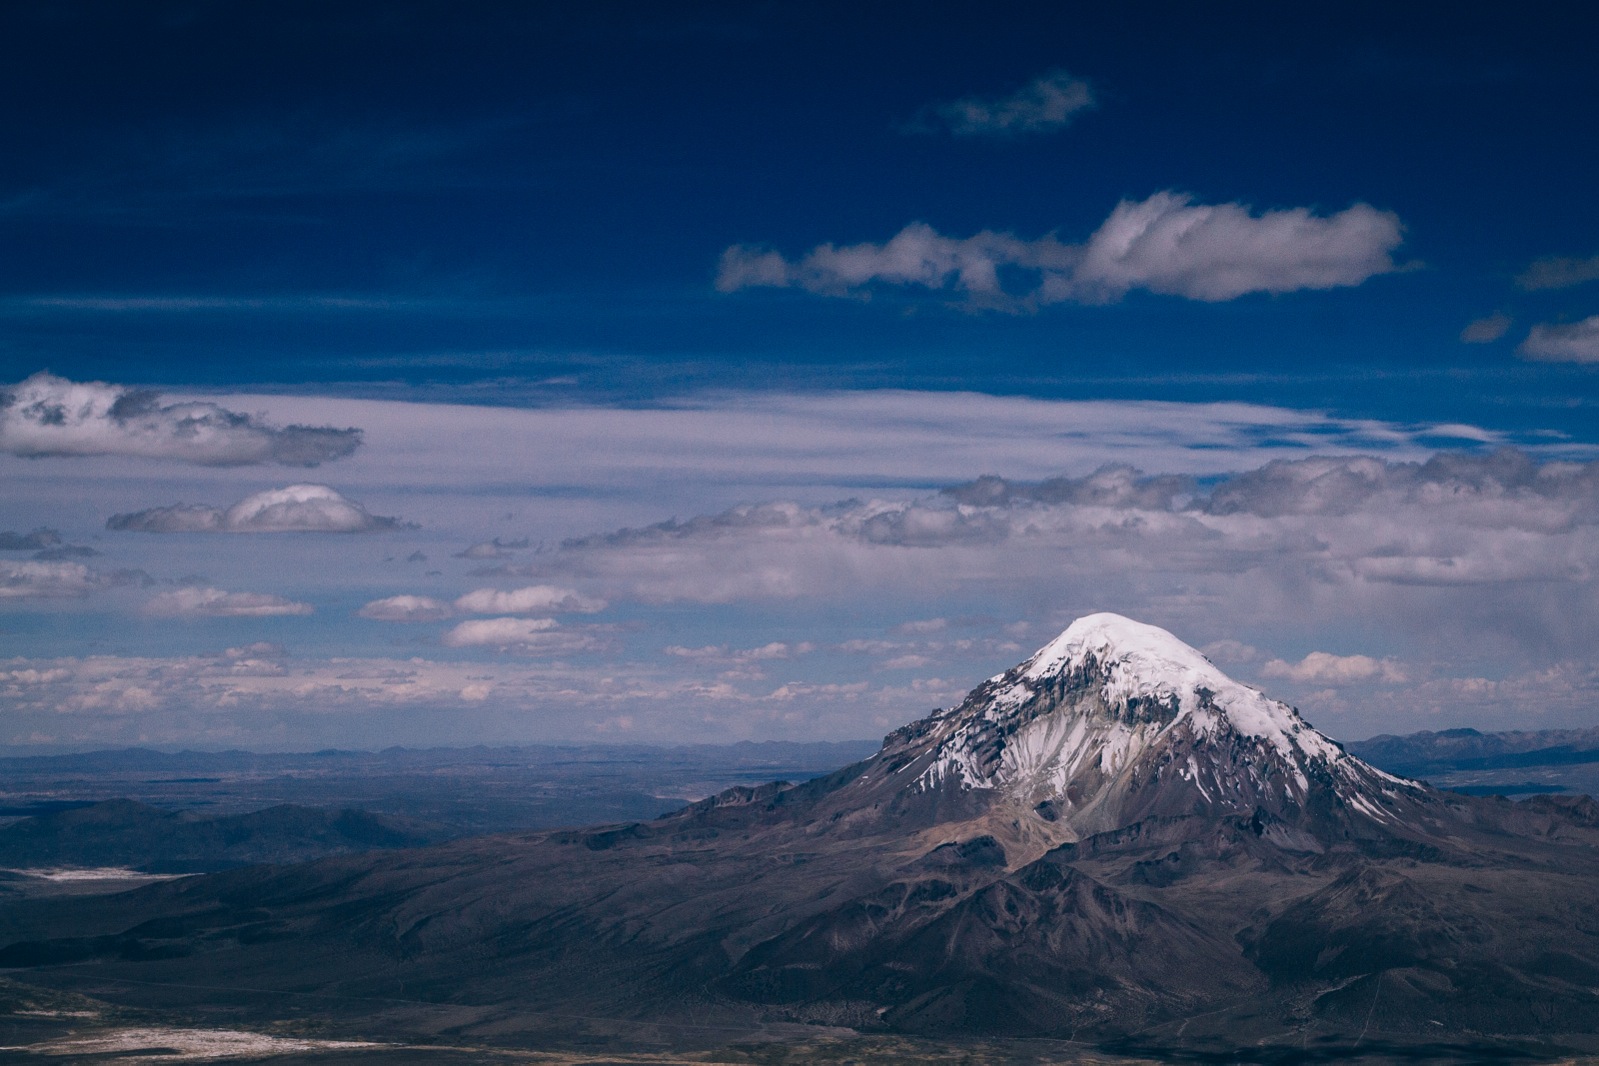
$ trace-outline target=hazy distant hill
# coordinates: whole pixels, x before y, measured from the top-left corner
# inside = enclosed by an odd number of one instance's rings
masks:
[[[0,817],[36,814],[66,804],[125,798],[169,810],[202,810],[238,816],[274,804],[335,809],[353,808],[442,827],[450,836],[646,819],[734,785],[808,779],[870,755],[878,744],[866,741],[845,743],[772,742],[668,747],[620,745],[485,747],[279,753],[126,750],[0,758]]]
[[[208,817],[190,812],[165,811],[124,798],[31,816],[0,830],[0,866],[16,869],[51,867],[125,867],[152,873],[206,872],[259,863],[289,863],[360,851],[418,846],[445,838],[442,830],[356,810],[329,810],[283,805],[241,815]]]

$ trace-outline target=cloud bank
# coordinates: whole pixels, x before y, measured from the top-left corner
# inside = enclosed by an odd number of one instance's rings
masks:
[[[256,493],[225,509],[201,505],[178,504],[111,516],[106,523],[107,530],[161,533],[274,533],[299,532],[352,533],[375,532],[404,528],[397,518],[371,515],[360,505],[325,485],[301,484]]]
[[[1027,311],[1052,303],[1110,303],[1138,290],[1209,302],[1228,301],[1251,293],[1281,293],[1351,286],[1398,269],[1391,256],[1403,240],[1399,216],[1360,203],[1324,218],[1303,207],[1254,213],[1243,204],[1201,205],[1184,194],[1166,191],[1139,202],[1123,201],[1084,244],[1066,244],[1051,234],[1031,241],[987,230],[967,238],[946,237],[924,223],[912,223],[883,244],[821,245],[795,261],[760,246],[736,245],[723,252],[715,287],[727,293],[750,287],[792,287],[830,296],[862,295],[879,285],[918,287],[957,295],[972,306]],[[1021,285],[1004,279],[1008,274],[1027,279]]]
[[[1483,454],[1442,453],[1425,462],[1394,462],[1368,457],[1324,457],[1280,461],[1214,481],[1110,467],[1085,477],[1022,483],[989,477],[911,500],[854,500],[822,507],[769,503],[571,540],[545,564],[552,572],[584,578],[617,599],[708,604],[783,601],[902,603],[910,619],[918,605],[952,603],[973,595],[990,612],[1005,603],[1013,615],[1051,626],[1092,609],[1121,609],[1205,640],[1242,639],[1261,629],[1278,640],[1284,630],[1381,618],[1397,632],[1429,634],[1445,657],[1469,646],[1488,656],[1570,654],[1599,636],[1599,463],[1540,462],[1522,453],[1505,450]]]
[[[213,403],[193,401],[164,403],[159,393],[98,382],[74,382],[43,372],[0,391],[0,452],[31,458],[53,456],[121,456],[180,461],[209,466],[273,464],[309,467],[348,456],[361,445],[361,429],[300,425],[275,427],[253,416],[230,411]]]
[[[960,137],[975,136],[1005,137],[1050,132],[1065,127],[1080,113],[1095,106],[1096,101],[1089,83],[1062,70],[1057,70],[1042,75],[1015,92],[999,97],[967,97],[933,106],[906,128],[908,132],[931,132],[943,130]]]

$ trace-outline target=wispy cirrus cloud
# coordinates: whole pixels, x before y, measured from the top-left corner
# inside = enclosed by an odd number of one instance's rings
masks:
[[[158,617],[209,617],[256,618],[311,615],[314,611],[312,605],[269,594],[228,591],[212,587],[186,587],[157,594],[145,606],[145,613]]]
[[[353,533],[374,532],[404,528],[399,519],[369,514],[362,506],[325,485],[301,484],[255,493],[225,509],[202,505],[177,504],[113,516],[106,523],[107,530],[158,533],[277,533],[302,532]]]
[[[1039,76],[1014,92],[997,96],[970,96],[931,106],[905,127],[906,132],[921,133],[944,131],[959,137],[985,136],[1005,137],[1052,132],[1065,127],[1079,114],[1097,105],[1090,83],[1063,70],[1055,70]]]
[[[361,444],[361,429],[303,425],[273,426],[256,416],[242,414],[202,400],[165,402],[158,392],[97,382],[74,382],[41,371],[15,385],[0,389],[0,452],[29,458],[52,456],[128,456],[218,466],[273,464],[310,467],[351,455]]]
[[[1599,363],[1599,314],[1573,323],[1535,325],[1517,351],[1527,358],[1541,362]]]
[[[988,230],[966,238],[947,237],[924,223],[912,223],[884,243],[822,244],[794,261],[773,249],[748,245],[730,246],[721,259],[715,287],[727,293],[753,287],[791,287],[831,296],[863,295],[876,286],[907,286],[948,293],[973,306],[1025,312],[1051,303],[1110,303],[1138,290],[1208,302],[1228,301],[1253,293],[1276,293],[1352,286],[1399,268],[1392,256],[1404,238],[1399,216],[1362,203],[1325,217],[1301,207],[1255,213],[1244,204],[1197,205],[1186,195],[1167,190],[1142,201],[1122,201],[1087,242],[1067,244],[1052,234],[1031,240]],[[1024,284],[1007,283],[1007,273],[1026,278]]]

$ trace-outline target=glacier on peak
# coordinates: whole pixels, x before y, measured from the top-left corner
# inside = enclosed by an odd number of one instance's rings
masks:
[[[1269,741],[1280,754],[1288,757],[1295,747],[1329,758],[1343,755],[1342,749],[1311,727],[1290,707],[1228,677],[1201,653],[1166,630],[1106,611],[1080,618],[1021,666],[1019,684],[994,699],[996,710],[1012,702],[1031,684],[1085,665],[1091,656],[1107,676],[1101,691],[1107,703],[1125,703],[1131,699],[1177,700],[1178,716],[1204,716],[1200,725],[1211,733],[1220,723],[1210,719],[1219,713],[1237,732]]]

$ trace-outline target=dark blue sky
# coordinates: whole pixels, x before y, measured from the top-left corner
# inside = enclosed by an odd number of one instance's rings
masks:
[[[1597,8],[1590,5],[812,3],[14,2],[0,16],[0,647],[0,745],[38,750],[126,743],[280,748],[511,740],[878,736],[1017,660],[1084,612],[1110,610],[1165,626],[1346,739],[1386,729],[1591,725],[1599,697],[1599,260]],[[999,495],[939,491],[984,475],[1010,479]]]
[[[964,388],[1035,395],[1247,399],[1393,418],[1458,418],[1514,430],[1547,427],[1595,440],[1591,367],[1525,363],[1513,351],[1532,323],[1577,321],[1599,311],[1599,285],[1522,292],[1513,281],[1536,258],[1599,255],[1599,199],[1592,196],[1599,85],[1591,48],[1599,14],[1577,5],[1007,4],[269,4],[14,3],[0,15],[4,158],[0,163],[0,376],[13,381],[35,371],[159,384],[496,383],[495,396],[648,398],[709,386]],[[1209,202],[1334,213],[1360,201],[1397,214],[1406,229],[1396,260],[1417,268],[1346,287],[1203,303],[1136,291],[1112,306],[1056,305],[1034,313],[972,312],[928,292],[888,286],[866,301],[762,289],[720,295],[711,286],[723,248],[764,242],[792,256],[824,242],[883,241],[914,220],[957,238],[986,229],[1083,241],[1118,203],[1169,189]],[[1086,79],[1098,103],[1062,129],[1006,138],[905,131],[940,102],[1008,94],[1049,71]],[[1514,323],[1499,343],[1460,344],[1465,323],[1503,310]]]

